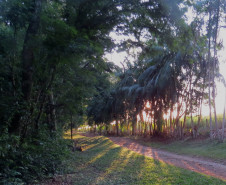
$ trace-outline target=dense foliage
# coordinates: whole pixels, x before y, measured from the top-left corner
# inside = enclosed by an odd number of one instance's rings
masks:
[[[0,82],[1,86],[0,91],[0,118],[1,144],[0,153],[1,157],[0,178],[1,182],[16,182],[22,181],[29,182],[45,175],[54,174],[61,162],[61,158],[66,151],[62,148],[64,145],[60,139],[64,129],[68,129],[69,125],[76,127],[83,122],[85,109],[91,97],[106,86],[110,86],[109,79],[113,71],[116,70],[115,66],[111,63],[106,62],[103,56],[106,51],[109,51],[115,46],[108,34],[119,21],[119,11],[116,6],[118,2],[109,0],[109,1],[104,0],[97,3],[93,1],[52,1],[34,0],[28,1],[20,0],[0,1],[0,5]]]

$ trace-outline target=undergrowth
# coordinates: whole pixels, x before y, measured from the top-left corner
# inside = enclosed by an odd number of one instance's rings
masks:
[[[41,179],[52,176],[57,173],[63,173],[65,166],[61,163],[68,157],[69,151],[67,145],[69,141],[63,140],[61,136],[51,137],[48,133],[43,132],[38,135],[31,137],[26,138],[21,144],[19,136],[10,135],[6,132],[0,136],[0,184],[26,184],[38,182]]]

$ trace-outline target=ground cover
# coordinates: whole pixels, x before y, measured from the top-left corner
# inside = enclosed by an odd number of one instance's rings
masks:
[[[83,146],[84,150],[83,152],[75,151],[72,155],[70,161],[71,161],[68,165],[69,170],[68,175],[59,176],[52,180],[45,183],[48,184],[58,184],[64,182],[70,184],[84,185],[91,184],[212,184],[226,184],[226,182],[212,177],[200,174],[164,163],[149,157],[146,157],[137,153],[115,144],[109,139],[102,136],[90,137],[78,136],[78,135],[73,138],[78,142],[79,145]]]
[[[222,143],[215,140],[211,141],[210,139],[188,139],[184,140],[170,141],[166,139],[159,139],[155,138],[151,139],[146,139],[139,137],[135,137],[137,138],[132,138],[139,142],[140,144],[154,148],[160,149],[175,153],[182,154],[199,157],[207,158],[220,162],[224,162],[226,165],[226,142]]]

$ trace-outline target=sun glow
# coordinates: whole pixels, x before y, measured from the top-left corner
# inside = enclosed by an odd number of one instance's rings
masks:
[[[149,111],[145,110],[142,112],[143,116],[144,122],[151,122],[152,120],[151,115],[149,113],[151,112],[147,113]],[[163,115],[163,119],[165,120],[169,120],[170,118],[170,110],[168,110],[166,114]],[[176,107],[175,107],[173,112],[172,113],[172,119],[175,119],[177,117],[177,113],[176,108],[177,110],[177,104]],[[149,102],[147,102],[145,108],[149,110],[150,112],[151,110],[151,106]],[[140,120],[140,116],[138,114],[138,120]]]
[[[77,129],[79,130],[77,131],[88,130],[92,127],[91,126],[85,125],[81,126]]]

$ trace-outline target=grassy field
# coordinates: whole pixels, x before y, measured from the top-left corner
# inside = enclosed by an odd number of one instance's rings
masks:
[[[217,141],[212,141],[209,139],[196,140],[192,140],[174,141],[169,143],[164,141],[158,141],[154,140],[144,141],[138,138],[137,141],[146,146],[152,146],[150,147],[161,149],[175,153],[188,155],[193,156],[208,158],[218,161],[225,161],[226,163],[226,142],[222,143],[220,143]]]
[[[204,127],[208,126],[209,128],[209,116],[202,116],[201,122],[200,123],[200,127]],[[223,114],[217,114],[217,118],[219,126],[221,127],[223,120]],[[186,124],[187,126],[191,126],[191,118],[188,116],[187,115]],[[200,117],[196,116],[193,116],[193,121],[195,125],[198,123],[198,118]],[[213,117],[213,126],[215,126],[215,122]],[[181,118],[181,121],[185,121],[183,119],[185,118]],[[207,120],[208,124],[206,124],[206,122]]]
[[[81,152],[77,151],[73,153],[68,165],[70,176],[70,181],[77,185],[100,184],[106,185],[115,184],[162,184],[197,184],[195,185],[209,184],[213,185],[214,184],[218,185],[222,184],[226,184],[226,182],[208,176],[202,175],[197,173],[172,166],[165,163],[154,160],[151,158],[143,156],[114,144],[107,137],[100,136],[89,138],[77,135],[73,138],[79,142],[79,144],[85,147],[85,151]]]

